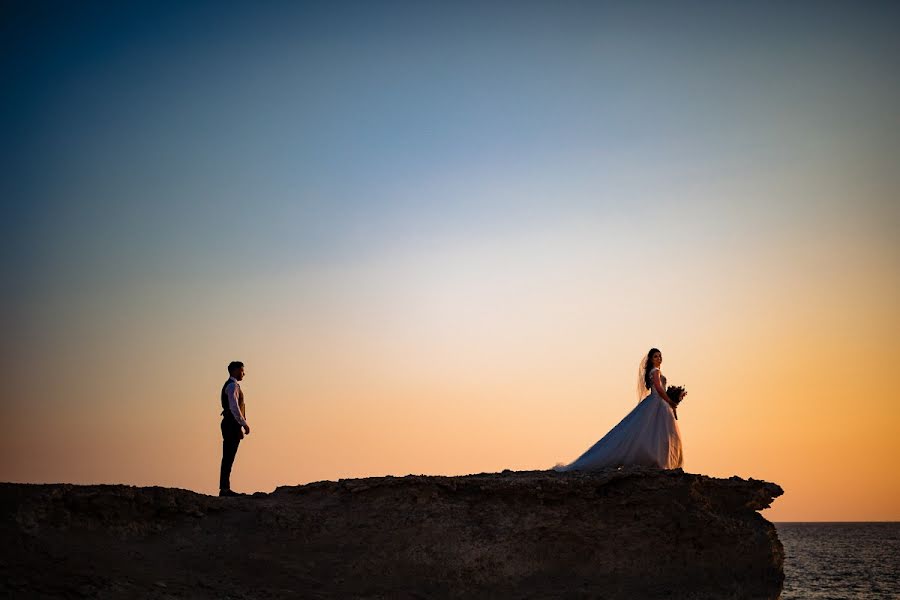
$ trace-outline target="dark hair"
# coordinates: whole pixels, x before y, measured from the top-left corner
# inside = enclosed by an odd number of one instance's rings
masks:
[[[236,370],[244,367],[244,363],[240,361],[234,361],[230,362],[227,368],[229,374]]]
[[[653,367],[652,360],[652,355],[657,352],[661,352],[656,348],[651,348],[648,353],[646,358],[644,372],[644,382],[647,389],[651,389],[650,372]]]

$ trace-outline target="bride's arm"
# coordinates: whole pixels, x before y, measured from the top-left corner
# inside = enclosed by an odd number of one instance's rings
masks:
[[[668,404],[674,408],[673,404],[669,397],[667,396],[665,388],[662,384],[660,378],[660,372],[657,370],[653,372],[651,378],[651,383],[657,392]]]

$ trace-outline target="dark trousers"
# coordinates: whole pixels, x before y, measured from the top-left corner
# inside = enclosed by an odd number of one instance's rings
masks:
[[[220,490],[230,489],[230,476],[232,468],[241,438],[241,428],[231,415],[227,413],[224,417],[221,424],[221,428],[223,439],[223,448],[220,472],[220,481],[219,486]]]

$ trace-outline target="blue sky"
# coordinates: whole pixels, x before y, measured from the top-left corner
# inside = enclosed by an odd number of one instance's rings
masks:
[[[367,248],[424,232],[501,226],[562,215],[631,214],[678,198],[646,197],[640,209],[627,196],[635,187],[671,176],[706,181],[716,177],[753,176],[826,163],[829,152],[858,154],[879,177],[889,174],[876,163],[896,148],[893,114],[898,94],[896,44],[890,33],[895,10],[874,6],[857,10],[805,4],[744,6],[571,4],[281,4],[232,6],[147,4],[30,7],[14,5],[5,36],[4,154],[11,163],[15,229],[72,259],[84,252],[101,271],[179,262],[204,267],[229,255],[240,261],[298,260]],[[237,240],[219,243],[228,227],[242,229]],[[40,249],[26,260],[49,259]],[[487,200],[477,192],[493,185]]]

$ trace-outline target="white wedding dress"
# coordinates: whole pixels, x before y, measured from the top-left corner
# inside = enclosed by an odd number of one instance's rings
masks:
[[[556,471],[587,470],[594,470],[613,467],[639,465],[670,469],[683,467],[682,445],[679,429],[672,409],[651,385],[651,390],[630,413],[602,438],[571,464],[555,466]],[[663,386],[665,386],[665,379],[660,373]],[[651,374],[658,369],[653,367]]]

